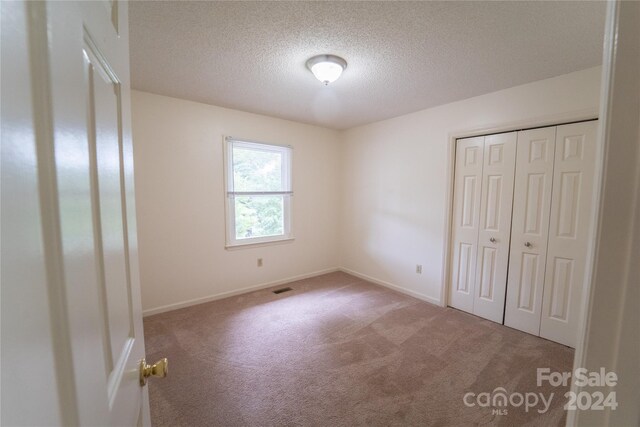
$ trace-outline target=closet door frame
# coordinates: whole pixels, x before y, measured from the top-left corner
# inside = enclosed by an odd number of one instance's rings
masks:
[[[493,134],[525,130],[542,127],[548,127],[598,119],[599,108],[589,108],[565,113],[553,114],[526,120],[512,121],[507,121],[486,127],[472,127],[449,133],[448,138],[447,177],[445,210],[444,214],[445,222],[444,232],[440,298],[439,306],[444,307],[450,306],[450,296],[449,291],[452,285],[453,279],[451,271],[453,265],[452,248],[453,244],[454,184],[456,153],[456,144],[458,139],[487,136]],[[603,160],[599,155],[596,159],[596,164],[601,164]],[[594,237],[591,232],[587,240],[592,241]]]

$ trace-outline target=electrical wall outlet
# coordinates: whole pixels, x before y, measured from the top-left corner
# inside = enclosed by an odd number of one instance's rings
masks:
[[[416,272],[417,274],[421,274],[422,272],[422,265],[418,264],[417,266],[416,264]]]
[[[257,265],[258,267],[262,267],[263,265],[263,260],[262,258],[258,258],[257,261]]]

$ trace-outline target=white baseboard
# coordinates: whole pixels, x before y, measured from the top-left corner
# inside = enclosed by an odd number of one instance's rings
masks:
[[[292,282],[317,276],[341,270],[338,268],[330,268],[322,270],[265,283],[255,285],[232,291],[225,292],[204,297],[189,300],[171,304],[149,309],[143,311],[143,317],[149,316],[174,310],[213,301],[242,294],[270,287]]]
[[[340,267],[339,270],[348,274],[358,277],[362,279],[388,288],[393,290],[413,297],[435,305],[442,306],[442,304],[440,300],[426,295],[421,293],[409,290],[397,285],[372,277],[344,267]]]
[[[421,293],[409,290],[397,285],[372,277],[344,267],[331,268],[269,282],[251,286],[240,289],[189,300],[171,304],[149,309],[143,311],[143,317],[149,316],[183,308],[204,303],[234,296],[254,291],[271,287],[317,276],[337,271],[341,271],[354,276],[373,283],[436,305],[441,306],[442,304],[439,300]]]

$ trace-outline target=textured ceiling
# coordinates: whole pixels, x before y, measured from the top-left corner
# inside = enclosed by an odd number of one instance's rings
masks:
[[[132,85],[135,89],[339,129],[343,129],[594,66],[601,64],[605,10],[603,2],[212,2],[130,2],[130,28]],[[325,87],[304,67],[308,57],[325,53],[337,54],[347,60],[348,66],[339,80]]]

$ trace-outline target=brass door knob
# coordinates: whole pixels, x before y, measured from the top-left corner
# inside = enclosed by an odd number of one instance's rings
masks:
[[[146,360],[143,358],[140,362],[140,385],[143,386],[147,384],[147,378],[151,376],[163,378],[167,376],[168,372],[168,359],[166,358],[161,359],[154,364],[150,365],[146,364]]]

